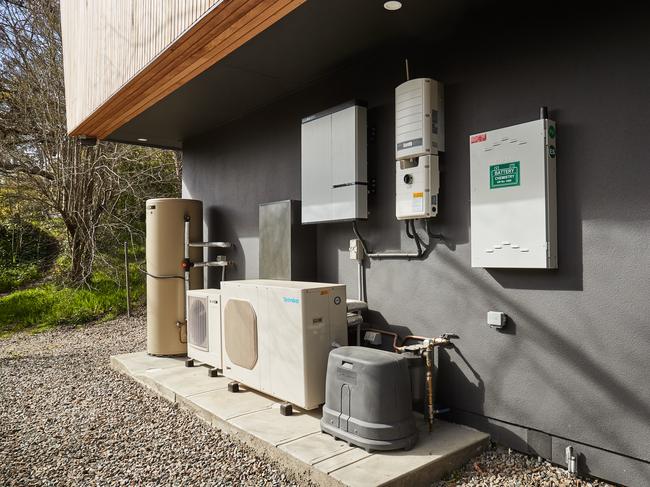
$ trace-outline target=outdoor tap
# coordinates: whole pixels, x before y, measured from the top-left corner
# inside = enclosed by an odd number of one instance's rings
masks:
[[[403,345],[399,347],[394,347],[397,353],[402,353],[408,351],[421,355],[424,359],[426,364],[427,411],[427,419],[430,433],[433,427],[434,416],[436,412],[434,408],[433,398],[434,390],[433,372],[434,362],[434,350],[436,346],[448,346],[452,344],[451,340],[460,338],[457,334],[447,332],[436,338],[430,338],[412,335],[405,337],[403,343],[408,340],[419,340],[419,343],[411,345]]]
[[[189,271],[193,266],[194,268],[194,263],[188,258],[184,258],[181,262],[181,267],[185,272],[189,272]]]

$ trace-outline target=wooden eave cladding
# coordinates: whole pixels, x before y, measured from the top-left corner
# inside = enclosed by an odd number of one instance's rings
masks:
[[[179,38],[140,71],[74,129],[69,135],[84,135],[103,139],[120,127],[219,61],[305,2],[305,0],[226,0],[207,13],[194,24]]]

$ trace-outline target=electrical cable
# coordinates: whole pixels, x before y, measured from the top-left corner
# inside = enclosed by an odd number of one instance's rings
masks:
[[[415,226],[414,220],[410,220],[411,224],[411,228],[414,235],[410,238],[413,238],[416,244],[418,256],[418,258],[422,257],[423,254],[422,249],[422,243],[419,236],[416,231]],[[408,224],[407,227],[408,229]]]
[[[405,220],[405,224],[406,234],[408,238],[413,239],[415,239],[414,238],[413,234],[411,234],[409,226],[409,222],[412,222],[412,220]]]
[[[149,273],[140,266],[142,265],[138,265],[138,270],[142,273],[150,277],[157,279],[170,279],[177,278],[183,280],[184,280],[184,276],[172,275],[164,275],[160,276]]]
[[[356,221],[353,221],[352,224],[353,231],[356,237],[360,242],[365,255],[367,255],[370,253],[367,249],[364,239],[361,236],[357,228],[357,226]]]
[[[416,240],[417,241],[424,247],[426,251],[430,250],[431,243],[431,239],[429,236],[429,240],[425,243],[424,241],[415,228],[415,224],[413,222],[413,233]]]

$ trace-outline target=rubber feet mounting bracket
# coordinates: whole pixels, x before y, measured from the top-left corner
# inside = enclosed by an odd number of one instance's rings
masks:
[[[281,415],[286,416],[291,416],[293,413],[292,404],[288,403],[281,403],[280,406],[280,411]]]

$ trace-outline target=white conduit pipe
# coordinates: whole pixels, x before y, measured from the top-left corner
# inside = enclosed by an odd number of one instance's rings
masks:
[[[379,253],[369,253],[368,256],[370,258],[416,258],[421,256],[416,252],[381,252]]]

